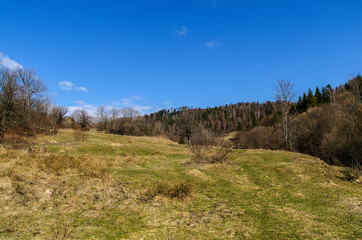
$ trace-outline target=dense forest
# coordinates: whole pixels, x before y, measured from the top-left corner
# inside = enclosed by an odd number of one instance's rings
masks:
[[[361,102],[362,80],[360,75],[354,77],[344,84],[334,88],[328,85],[314,91],[310,90],[299,97],[298,102],[294,101],[294,85],[288,80],[279,80],[276,89],[276,101],[258,102],[243,102],[204,109],[198,108],[182,107],[174,109],[166,109],[142,116],[136,110],[129,108],[120,109],[116,108],[110,109],[100,106],[97,110],[97,116],[90,116],[85,110],[78,110],[67,116],[68,111],[66,107],[52,105],[47,98],[47,89],[45,85],[34,71],[26,68],[20,68],[16,70],[0,69],[0,140],[3,145],[16,145],[21,142],[24,137],[40,133],[55,134],[58,128],[72,128],[85,131],[95,126],[99,131],[115,134],[139,136],[150,136],[165,135],[171,140],[190,145],[201,145],[210,144],[211,140],[232,133],[234,148],[245,148],[285,149],[317,156],[331,164],[345,165],[361,169],[362,143],[362,109]]]

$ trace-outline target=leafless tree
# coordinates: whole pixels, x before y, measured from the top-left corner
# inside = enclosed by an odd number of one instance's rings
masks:
[[[278,79],[277,81],[277,85],[275,86],[276,94],[276,99],[278,102],[283,115],[283,134],[286,147],[291,147],[290,137],[289,136],[290,134],[288,130],[288,114],[293,100],[295,95],[294,88],[295,83],[292,83],[290,79]]]
[[[18,102],[18,88],[16,80],[16,75],[12,72],[8,70],[4,69],[0,69],[0,141],[2,142],[5,131],[9,128],[17,124],[18,120],[19,103]]]
[[[194,122],[192,116],[186,112],[183,112],[181,116],[178,120],[176,124],[176,133],[182,138],[186,137],[188,146],[191,146],[191,137],[194,131],[195,125],[194,127]]]
[[[120,111],[122,111],[122,117],[125,118],[135,118],[141,115],[140,114],[137,110],[135,110],[132,108],[126,107],[128,108],[124,108]]]
[[[55,124],[58,125],[62,123],[66,114],[68,113],[68,108],[63,106],[53,106],[51,109],[51,115],[54,120]]]
[[[86,112],[88,111],[77,109],[79,110],[74,111],[73,116],[76,123],[80,126],[81,130],[87,130],[91,122],[91,116]]]
[[[46,87],[38,75],[33,70],[25,68],[19,68],[15,71],[18,79],[19,85],[19,89],[25,99],[27,119],[29,123],[30,121],[30,117],[31,109],[34,107],[41,105],[44,99],[47,89]]]
[[[107,112],[105,107],[104,106],[100,106],[98,107],[97,108],[97,115],[99,119],[98,120],[98,127],[97,127],[99,131],[104,131],[108,132],[109,130],[109,112]]]

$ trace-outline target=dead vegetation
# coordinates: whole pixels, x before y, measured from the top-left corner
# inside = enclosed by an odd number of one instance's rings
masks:
[[[113,163],[90,157],[74,156],[67,154],[44,153],[35,151],[30,153],[26,150],[9,150],[1,149],[0,154],[0,208],[2,213],[0,219],[0,232],[2,236],[8,237],[17,234],[30,238],[51,239],[73,239],[78,235],[76,221],[79,216],[93,216],[95,211],[113,207],[123,199],[128,197],[125,191],[110,175],[109,171]],[[26,225],[18,226],[19,221],[26,221],[29,215],[39,220],[31,221]]]
[[[195,163],[199,164],[212,163],[212,164],[219,163],[224,163],[226,162],[228,157],[232,150],[231,144],[227,141],[219,139],[218,139],[213,142],[214,143],[209,143],[202,145],[194,145],[190,146],[190,149],[193,155],[192,160]]]
[[[161,195],[167,197],[171,199],[177,199],[183,201],[187,201],[191,199],[192,195],[192,186],[191,184],[187,182],[173,183],[168,183],[162,182],[164,183],[159,183],[154,187],[150,189],[149,190],[147,194],[148,197],[151,198],[156,197],[154,196]]]
[[[73,134],[75,141],[83,143],[84,142],[88,139],[89,135],[87,131],[78,130],[74,130]]]

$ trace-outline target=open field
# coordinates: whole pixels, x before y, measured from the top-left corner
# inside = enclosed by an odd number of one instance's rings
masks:
[[[362,235],[362,214],[361,210],[362,190],[360,183],[342,180],[344,168],[329,166],[320,160],[306,155],[280,151],[254,150],[234,150],[226,164],[191,164],[191,153],[187,147],[162,138],[118,136],[90,131],[88,139],[83,142],[75,141],[72,130],[62,130],[58,135],[37,137],[35,145],[30,150],[0,150],[0,239],[359,239]]]

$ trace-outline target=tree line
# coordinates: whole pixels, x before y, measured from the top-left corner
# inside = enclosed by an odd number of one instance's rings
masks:
[[[17,68],[16,70],[12,70],[5,68],[0,68],[0,143],[4,144],[7,140],[7,135],[15,136],[22,135],[30,136],[39,133],[52,133],[56,132],[56,126],[62,122],[67,112],[67,108],[59,106],[52,106],[47,96],[47,88],[42,80],[34,70],[26,68]]]
[[[108,111],[103,107],[98,108],[98,122],[96,126],[98,130],[116,134],[140,136],[145,135],[149,136],[164,135],[171,139],[180,143],[201,145],[207,143],[211,138],[220,137],[232,132],[237,132],[233,140],[236,148],[251,148],[284,149],[310,154],[319,157],[328,163],[352,166],[361,166],[361,148],[362,144],[361,133],[362,112],[361,103],[361,76],[357,75],[346,83],[333,89],[331,85],[323,86],[321,92],[317,86],[315,91],[310,90],[299,97],[298,101],[294,102],[294,84],[289,80],[279,80],[275,88],[276,92],[276,100],[262,103],[256,102],[245,102],[204,109],[198,108],[183,107],[172,109],[166,109],[142,116],[136,111],[132,109],[119,109],[115,108]]]

